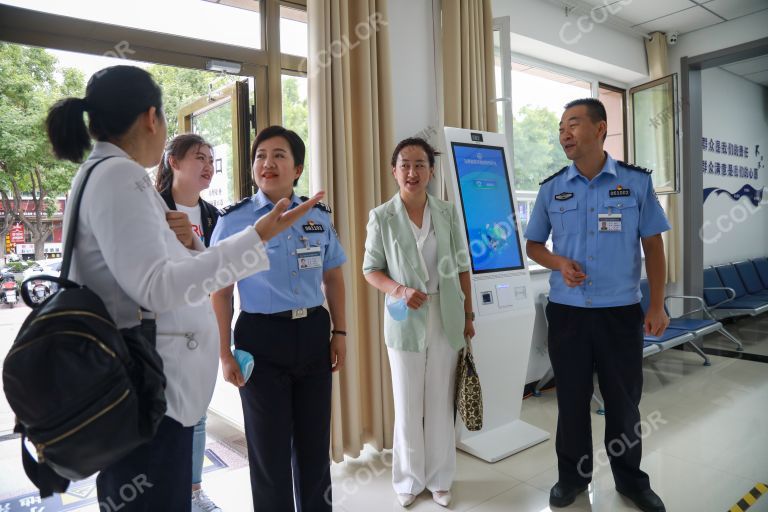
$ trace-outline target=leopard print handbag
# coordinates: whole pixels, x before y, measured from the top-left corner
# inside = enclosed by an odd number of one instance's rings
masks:
[[[478,431],[482,429],[483,423],[483,413],[482,392],[479,377],[474,363],[471,345],[471,341],[467,338],[466,346],[460,353],[457,368],[455,403],[456,408],[462,420],[469,431]]]

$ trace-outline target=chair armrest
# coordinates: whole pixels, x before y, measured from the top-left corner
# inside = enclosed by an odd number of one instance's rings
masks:
[[[703,290],[723,290],[727,293],[731,294],[731,296],[725,300],[718,303],[712,306],[709,306],[709,309],[715,309],[722,305],[731,301],[736,298],[736,293],[734,289],[729,287],[707,287]]]
[[[674,318],[682,318],[697,312],[703,312],[708,313],[706,304],[702,297],[697,296],[679,295],[667,295],[664,300],[665,306],[669,307],[668,306],[668,300],[670,299],[693,300],[699,302],[700,306],[699,308],[686,312],[679,316]]]

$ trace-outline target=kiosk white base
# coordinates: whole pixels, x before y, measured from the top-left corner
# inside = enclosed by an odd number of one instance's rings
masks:
[[[482,431],[471,437],[462,439],[457,441],[457,448],[486,461],[493,463],[547,440],[551,435],[547,432],[518,419],[489,431]]]
[[[495,462],[548,439],[550,434],[521,420],[520,414],[536,313],[528,268],[522,245],[522,230],[517,216],[518,206],[514,198],[512,166],[507,154],[505,135],[445,127],[446,148],[453,157],[448,159],[451,198],[459,207],[466,234],[471,266],[471,278],[476,337],[472,345],[473,357],[481,383],[483,403],[483,429],[478,432],[469,432],[458,418],[456,426],[458,448],[489,462]]]
[[[488,462],[495,462],[549,439],[550,433],[525,422],[520,418],[535,310],[530,291],[530,277],[526,271],[499,273],[495,278],[472,277],[475,310],[477,311],[476,338],[472,344],[474,360],[481,383],[483,398],[483,429],[476,432],[468,431],[461,420],[457,419],[457,448]],[[506,290],[518,291],[516,298],[508,300],[510,305],[499,311],[498,304],[502,302]]]

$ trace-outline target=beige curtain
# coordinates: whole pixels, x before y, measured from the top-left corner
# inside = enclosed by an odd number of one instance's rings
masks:
[[[365,282],[361,269],[369,210],[390,198],[396,191],[390,175],[388,156],[394,145],[393,140],[386,0],[311,0],[308,5],[310,35],[309,82],[310,114],[311,182],[314,189],[327,191],[326,200],[333,209],[335,227],[348,259],[344,267],[346,286],[347,355],[345,368],[333,377],[332,420],[332,459],[340,462],[344,455],[358,456],[364,444],[369,443],[378,449],[391,448],[394,417],[389,367],[383,337],[383,303],[379,293]]]
[[[495,104],[491,102],[495,97],[492,12],[490,0],[442,0],[442,31],[444,107],[444,121],[446,126],[491,131],[497,131],[497,121]]]
[[[680,236],[680,227],[678,211],[678,194],[668,194],[658,197],[666,212],[672,228],[663,235],[667,257],[667,282],[675,283],[679,274],[681,261],[679,248]],[[666,34],[660,32],[654,32],[645,42],[650,79],[655,80],[669,75]]]

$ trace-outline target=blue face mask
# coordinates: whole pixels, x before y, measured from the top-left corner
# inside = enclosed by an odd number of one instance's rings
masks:
[[[248,352],[243,350],[237,349],[233,349],[233,355],[235,359],[239,366],[240,370],[245,382],[247,382],[253,370],[254,364],[254,359],[252,355]]]
[[[397,299],[388,294],[386,297],[386,307],[391,317],[396,321],[403,321],[407,318],[408,314],[408,307],[405,298]]]

